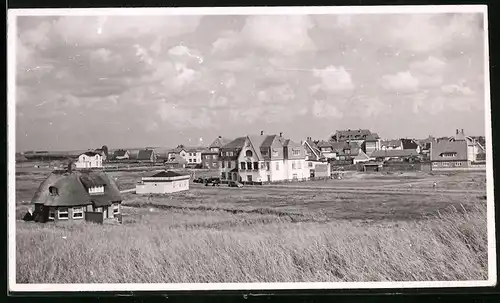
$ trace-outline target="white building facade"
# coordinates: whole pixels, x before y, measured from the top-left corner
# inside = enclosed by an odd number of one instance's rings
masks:
[[[78,161],[75,164],[78,169],[102,168],[102,161],[103,161],[102,157],[99,153],[91,152],[87,152],[82,154],[78,157]]]

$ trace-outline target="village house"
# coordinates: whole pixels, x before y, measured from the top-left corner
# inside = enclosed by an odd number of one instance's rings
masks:
[[[222,147],[220,154],[220,164],[221,180],[227,180],[249,182],[271,182],[309,178],[308,169],[306,165],[306,153],[303,145],[284,138],[281,133],[279,135],[264,135],[262,131],[260,136],[256,135],[245,136],[237,138]]]
[[[337,164],[355,164],[368,161],[371,159],[363,150],[359,143],[355,142],[349,142],[345,141],[343,142],[332,142],[331,145],[337,156],[334,163]]]
[[[168,157],[169,159],[175,156],[176,155],[178,155],[187,160],[187,152],[185,147],[183,146],[185,145],[178,145],[176,148],[168,152]]]
[[[204,149],[201,153],[201,158],[202,166],[203,168],[212,169],[218,169],[219,167],[219,155],[221,147],[230,142],[231,140],[226,139],[221,136],[218,136],[207,149]]]
[[[331,167],[326,158],[318,147],[313,141],[311,137],[308,137],[303,143],[306,155],[306,164],[309,171],[309,178],[316,178],[331,177]]]
[[[421,151],[420,146],[415,140],[416,139],[409,139],[403,138],[405,139],[401,139],[402,147],[403,145],[403,150],[415,150],[418,154]]]
[[[107,161],[107,156],[106,152],[102,149],[98,148],[100,149],[96,149],[93,151],[101,155],[101,158],[103,162]]]
[[[170,169],[185,169],[188,162],[184,158],[177,154],[173,154],[170,158],[164,161],[165,168]]]
[[[98,216],[101,222],[107,219],[121,218],[121,206],[122,198],[119,190],[116,184],[108,175],[101,171],[74,171],[70,168],[66,170],[54,171],[43,181],[35,193],[32,202],[35,206],[33,215],[36,222],[84,220],[87,212]]]
[[[150,176],[143,177],[140,183],[136,185],[136,194],[163,194],[189,190],[189,183],[190,175],[186,174],[182,174],[171,171],[162,171],[154,174]]]
[[[188,165],[201,165],[202,163],[202,159],[201,154],[203,149],[199,148],[190,148],[186,150],[186,154],[185,157],[188,162]]]
[[[103,168],[102,167],[102,162],[103,162],[101,154],[95,152],[89,151],[87,151],[78,156],[78,160],[75,164],[77,169]]]
[[[370,133],[372,134],[367,134],[364,138],[364,142],[362,142],[361,147],[364,153],[368,155],[369,155],[375,151],[380,150],[381,148],[381,140],[377,133]]]
[[[154,149],[146,148],[148,149],[139,150],[139,151],[137,155],[137,160],[143,162],[152,162],[152,163],[156,162],[157,158],[157,156]]]
[[[470,168],[479,165],[484,165],[485,159],[485,150],[483,146],[470,137],[465,135],[463,129],[461,131],[457,129],[454,137],[451,137],[446,140],[443,139],[436,142],[431,142],[431,151],[430,151],[432,166],[433,170],[460,168]]]
[[[377,133],[372,133],[370,130],[366,129],[361,129],[353,130],[349,129],[347,130],[340,130],[336,131],[336,134],[332,136],[332,140],[336,142],[354,142],[361,146],[365,141],[367,139],[376,141],[380,139]]]
[[[317,147],[320,151],[322,156],[328,161],[332,159],[336,159],[338,154],[336,150],[334,150],[332,143],[333,142],[330,142],[322,140],[323,141],[318,142]]]
[[[130,158],[130,154],[128,150],[121,149],[117,149],[119,150],[114,151],[113,155],[113,159],[116,160],[128,160]]]

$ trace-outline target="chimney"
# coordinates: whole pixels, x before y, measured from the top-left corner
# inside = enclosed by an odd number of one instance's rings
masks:
[[[283,133],[281,131],[280,133],[280,137],[282,137]]]
[[[459,130],[457,128],[456,130],[456,135],[460,134],[459,133]]]
[[[223,137],[219,135],[218,138],[222,138]]]
[[[464,135],[464,130],[462,128],[461,131],[462,135]]]
[[[263,135],[264,133],[264,131],[260,131],[262,132],[259,134]]]

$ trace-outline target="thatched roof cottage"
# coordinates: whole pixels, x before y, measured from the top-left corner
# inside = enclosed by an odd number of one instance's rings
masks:
[[[68,170],[54,171],[43,181],[34,195],[32,202],[35,206],[34,217],[35,221],[41,222],[65,220],[84,220],[86,212],[92,212],[95,218],[98,213],[102,213],[103,220],[116,218],[121,216],[121,206],[122,198],[119,189],[113,180],[105,173],[101,171],[94,171],[88,170],[74,171]]]

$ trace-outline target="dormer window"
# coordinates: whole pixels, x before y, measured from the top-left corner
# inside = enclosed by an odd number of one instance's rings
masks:
[[[446,158],[452,158],[457,156],[457,153],[455,152],[443,152],[445,153],[441,153],[441,157]]]
[[[274,149],[272,151],[272,155],[274,156],[278,156],[278,150]]]
[[[94,186],[89,188],[88,191],[89,189],[89,194],[103,194],[104,192],[104,186],[100,185],[102,186]]]
[[[52,186],[49,187],[49,192],[51,196],[58,196],[58,189],[56,187]]]
[[[252,157],[253,155],[252,151],[251,150],[247,150],[245,154],[247,158],[248,157]]]

